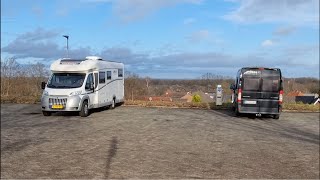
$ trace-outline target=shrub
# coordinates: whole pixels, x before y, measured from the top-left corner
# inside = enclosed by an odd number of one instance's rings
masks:
[[[197,94],[196,94],[192,96],[192,102],[200,103],[201,101],[201,96]]]

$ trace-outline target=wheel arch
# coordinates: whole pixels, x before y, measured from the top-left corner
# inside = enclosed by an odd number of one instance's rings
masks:
[[[79,106],[81,109],[83,102],[87,101],[88,102],[88,106],[90,103],[90,99],[88,95],[84,95],[86,96],[83,96],[80,102]],[[89,107],[90,107],[91,106],[89,106]]]

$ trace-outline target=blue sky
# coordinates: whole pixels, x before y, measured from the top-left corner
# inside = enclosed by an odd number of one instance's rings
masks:
[[[319,0],[156,0],[24,0],[1,0],[1,60],[11,57],[16,57],[19,63],[31,63],[40,62],[48,65],[54,60],[66,56],[66,40],[61,36],[66,34],[70,36],[69,43],[71,57],[80,58],[90,55],[97,55],[107,59],[125,62],[126,70],[138,74],[143,77],[184,79],[189,78],[197,78],[206,73],[233,77],[239,68],[247,66],[253,66],[276,67],[281,68],[285,77],[319,77]]]

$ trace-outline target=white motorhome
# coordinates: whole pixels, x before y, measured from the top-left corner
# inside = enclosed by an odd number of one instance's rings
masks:
[[[102,58],[95,56],[89,56],[84,59],[78,60],[67,58],[60,59],[53,62],[50,67],[51,75],[47,83],[43,82],[42,85],[42,89],[44,89],[41,100],[42,111],[44,116],[50,116],[53,112],[66,111],[78,111],[81,117],[85,117],[89,115],[89,110],[94,108],[107,107],[115,108],[116,103],[122,103],[124,100],[124,64],[122,63],[102,60]]]

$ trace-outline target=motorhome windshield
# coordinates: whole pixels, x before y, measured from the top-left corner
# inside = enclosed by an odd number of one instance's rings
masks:
[[[54,73],[51,77],[48,83],[47,87],[52,88],[76,88],[81,87],[84,81],[86,73]]]

